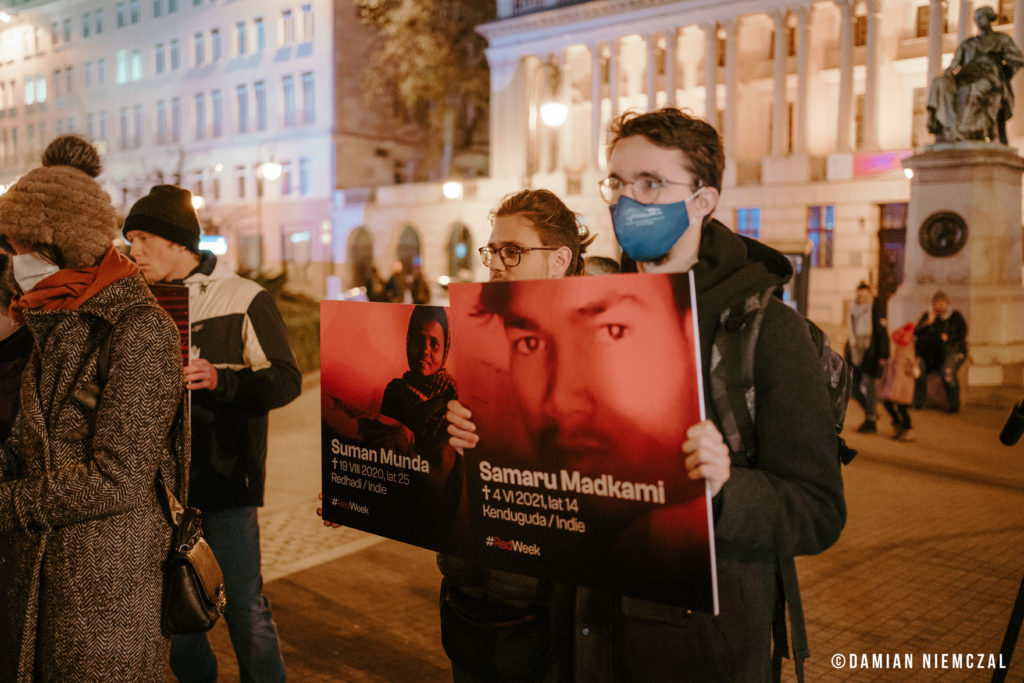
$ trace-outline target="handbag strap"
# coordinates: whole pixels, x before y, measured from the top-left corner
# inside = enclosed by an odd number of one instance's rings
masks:
[[[122,312],[120,317],[111,325],[111,329],[102,341],[97,366],[98,383],[103,388],[106,384],[109,376],[110,360],[110,350],[113,333],[113,328],[127,312],[135,308],[154,308],[161,310],[158,306],[150,303],[138,303],[128,307]],[[164,480],[161,472],[158,469],[156,477],[158,494],[162,492],[167,508],[171,523],[175,528],[179,527],[185,508]]]

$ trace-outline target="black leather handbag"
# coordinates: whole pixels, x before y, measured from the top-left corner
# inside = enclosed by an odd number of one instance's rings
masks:
[[[169,635],[203,632],[210,630],[225,610],[226,598],[222,572],[211,548],[202,536],[201,513],[195,508],[182,506],[168,486],[158,477],[158,490],[163,489],[172,523],[175,528],[174,541],[165,569],[165,580],[162,616],[162,628]]]

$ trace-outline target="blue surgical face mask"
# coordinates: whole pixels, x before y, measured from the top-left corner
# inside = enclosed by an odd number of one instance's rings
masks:
[[[632,259],[639,262],[650,262],[665,256],[690,226],[691,222],[687,208],[687,202],[701,192],[705,188],[700,188],[687,199],[669,204],[644,204],[624,195],[610,208],[615,235],[624,253]]]

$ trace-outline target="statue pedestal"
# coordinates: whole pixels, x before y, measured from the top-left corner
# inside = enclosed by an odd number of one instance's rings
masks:
[[[1014,149],[998,143],[970,142],[932,145],[903,161],[905,167],[913,170],[907,226],[903,282],[888,304],[888,322],[890,330],[917,319],[930,308],[933,293],[942,289],[949,297],[951,305],[965,315],[969,328],[964,400],[973,404],[993,404],[1002,407],[1020,399],[1024,389],[1024,287],[1022,283],[1021,177],[1024,161]],[[956,253],[937,256],[927,252],[922,242],[922,230],[938,239],[924,240],[940,250],[956,242],[956,219],[954,213],[966,223],[966,240]],[[942,213],[947,215],[934,222],[929,220]]]

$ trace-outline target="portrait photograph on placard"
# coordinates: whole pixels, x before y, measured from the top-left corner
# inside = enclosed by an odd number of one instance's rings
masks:
[[[463,493],[462,470],[457,452],[447,443],[446,403],[458,397],[456,380],[446,366],[453,345],[447,309],[441,307],[325,301],[321,305],[321,411],[322,419],[324,519],[438,551],[451,547],[453,535],[465,528],[465,518],[455,519]]]
[[[685,275],[629,275],[456,285],[451,292],[454,335],[459,339],[460,401],[471,410],[481,438],[477,448],[465,451],[466,489],[475,541],[482,544],[485,561],[517,571],[572,578],[578,583],[716,612],[714,555],[709,498],[703,480],[688,479],[681,450],[688,428],[702,419],[702,396],[691,279]]]

